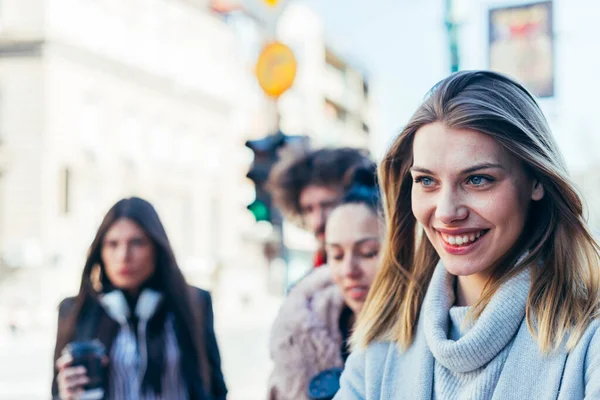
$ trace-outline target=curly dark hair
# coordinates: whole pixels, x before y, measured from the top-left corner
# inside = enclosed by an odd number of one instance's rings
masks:
[[[341,187],[344,192],[349,189],[352,184],[355,170],[360,167],[369,167],[372,163],[368,151],[361,149],[345,147],[346,148],[327,148],[309,151],[303,154],[281,159],[273,168],[269,176],[267,187],[271,194],[275,204],[283,213],[287,217],[297,223],[301,222],[301,213],[299,199],[301,192],[307,187],[311,185],[330,187]]]

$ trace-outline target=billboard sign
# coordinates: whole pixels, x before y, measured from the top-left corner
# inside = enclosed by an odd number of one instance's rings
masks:
[[[549,97],[554,96],[554,51],[552,21],[552,0],[535,3],[491,9],[489,13],[489,69],[507,74],[517,79],[536,95],[540,97]]]

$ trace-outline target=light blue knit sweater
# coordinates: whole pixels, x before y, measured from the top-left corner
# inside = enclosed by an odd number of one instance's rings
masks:
[[[600,320],[592,322],[573,351],[567,354],[564,350],[545,355],[540,352],[536,341],[529,331],[524,317],[526,300],[529,288],[529,275],[527,271],[507,282],[495,295],[478,320],[457,338],[452,338],[449,311],[454,303],[453,278],[440,263],[436,268],[424,302],[414,342],[408,350],[402,353],[394,343],[384,342],[371,344],[364,350],[356,350],[348,359],[341,381],[341,388],[334,400],[394,400],[467,399],[471,400],[490,399],[494,400],[553,399],[565,400],[600,399]]]

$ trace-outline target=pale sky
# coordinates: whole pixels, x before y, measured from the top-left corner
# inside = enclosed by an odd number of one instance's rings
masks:
[[[422,7],[432,1],[394,0],[294,0],[307,5],[321,15],[324,22],[326,39],[330,45],[353,63],[367,71],[374,90],[375,107],[379,111],[380,129],[379,134],[390,139],[408,119],[429,88],[448,73],[446,48],[440,48],[440,36],[445,34],[441,7]],[[433,65],[417,62],[424,49],[439,53],[440,61]],[[439,0],[435,4],[444,4]]]

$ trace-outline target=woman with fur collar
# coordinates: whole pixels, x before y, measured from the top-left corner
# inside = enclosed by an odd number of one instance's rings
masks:
[[[213,328],[213,313],[210,295],[205,291],[188,286],[178,266],[164,228],[153,206],[145,200],[133,197],[119,201],[107,213],[91,246],[83,272],[79,295],[66,299],[60,304],[57,340],[54,358],[55,368],[52,390],[53,399],[80,399],[89,380],[84,367],[72,366],[73,356],[62,350],[71,342],[98,339],[106,349],[107,372],[104,387],[95,391],[101,394],[93,398],[154,400],[163,399],[187,399],[192,400],[225,399],[227,393],[220,365],[220,358]]]
[[[311,379],[321,372],[334,368],[342,368],[349,353],[348,340],[356,315],[361,309],[375,275],[379,258],[380,242],[383,235],[383,226],[380,217],[380,203],[373,165],[373,169],[358,169],[355,176],[355,183],[341,202],[331,214],[326,224],[325,243],[328,265],[312,271],[292,289],[281,308],[271,331],[270,351],[274,366],[269,382],[268,400],[296,400],[309,398],[308,390]]]

